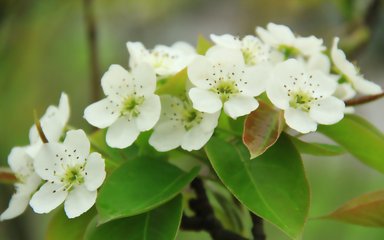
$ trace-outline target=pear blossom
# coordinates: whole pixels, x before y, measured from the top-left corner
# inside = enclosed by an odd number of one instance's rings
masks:
[[[90,153],[90,143],[86,135],[83,130],[72,130],[67,132],[66,137],[63,143],[47,143],[42,146],[34,162],[34,167],[38,175],[47,182],[35,193],[30,201],[30,205],[36,213],[48,213],[64,202],[64,208],[68,218],[74,218],[89,210],[94,205],[97,195],[97,190],[103,182],[106,176],[104,160],[100,154],[95,152]]]
[[[63,93],[62,92],[58,106],[52,106],[54,105],[49,106],[44,114],[40,120],[41,127],[46,137],[49,142],[58,142],[63,133],[69,119],[70,115],[70,111],[69,102],[67,94]],[[30,129],[29,134],[30,146],[27,147],[27,151],[32,157],[36,155],[40,148],[42,144],[42,142],[40,138],[35,123]]]
[[[228,48],[241,50],[246,65],[251,66],[262,63],[272,63],[274,64],[283,61],[283,55],[268,45],[263,43],[257,37],[250,35],[245,36],[241,41],[240,38],[229,34],[219,35],[211,34],[210,37],[211,39],[216,45]]]
[[[262,93],[265,89],[265,83],[268,79],[269,69],[266,65],[261,65],[249,67],[245,65],[243,56],[241,50],[230,49],[217,46],[213,46],[207,52],[205,56],[198,56],[188,67],[188,75],[190,80],[194,86],[189,91],[189,96],[196,110],[207,113],[214,113],[218,111],[223,107],[226,114],[235,119],[240,116],[246,115],[258,107],[258,101],[254,98]]]
[[[129,62],[129,66],[132,68],[136,67],[139,64],[144,62],[152,66],[159,77],[159,79],[175,74],[180,71],[188,65],[193,59],[197,55],[195,49],[189,44],[185,42],[175,42],[172,46],[157,45],[151,50],[146,49],[144,45],[140,42],[127,42],[127,46],[129,53],[130,57]]]
[[[367,80],[360,74],[358,69],[350,62],[348,61],[344,52],[340,49],[338,47],[339,38],[334,38],[333,45],[331,51],[331,57],[335,67],[335,71],[341,75],[339,81],[341,89],[338,91],[346,93],[340,96],[345,99],[351,98],[355,95],[353,91],[356,93],[369,94],[378,94],[382,92],[382,90],[380,86],[374,83]],[[348,87],[349,84],[352,87]]]
[[[166,95],[161,97],[162,109],[162,113],[159,121],[154,128],[154,131],[149,140],[149,143],[157,150],[162,152],[174,149],[180,146],[184,149],[189,151],[201,149],[208,141],[212,135],[216,126],[217,126],[220,113],[219,111],[215,113],[203,113],[193,108],[191,103],[188,99],[182,100],[176,97]]]
[[[11,219],[16,217],[20,215],[24,212],[28,205],[30,199],[32,195],[37,189],[42,180],[39,176],[35,173],[33,165],[33,159],[27,154],[26,147],[14,147],[8,157],[8,163],[11,169],[17,178],[17,182],[15,184],[16,191],[13,195],[11,199],[8,207],[0,216],[0,221]]]
[[[288,126],[302,133],[308,133],[317,129],[317,124],[324,124],[328,125],[336,123],[343,118],[345,106],[344,102],[331,95],[335,92],[337,83],[321,71],[309,70],[301,63],[295,59],[290,59],[277,65],[273,71],[273,76],[267,87],[267,94],[272,103],[278,108],[284,110],[284,117]]]
[[[131,145],[142,131],[150,130],[156,123],[160,116],[161,105],[159,96],[154,94],[156,87],[156,77],[153,68],[147,64],[143,63],[134,68],[129,72],[119,65],[112,65],[109,69],[103,76],[101,82],[106,98],[92,104],[85,109],[84,113],[84,117],[90,124],[99,128],[104,128],[109,127],[106,136],[106,141],[109,146],[116,148],[125,148]]]
[[[256,31],[258,35],[263,41],[265,43],[284,53],[285,57],[288,58],[294,56],[298,56],[309,57],[313,55],[317,55],[326,49],[323,45],[323,40],[315,37],[316,36],[303,37],[294,35],[290,28],[284,25],[280,25],[272,23],[267,24],[267,30],[261,27],[257,27]]]

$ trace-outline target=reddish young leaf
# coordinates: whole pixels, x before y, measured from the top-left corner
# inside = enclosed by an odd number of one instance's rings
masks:
[[[368,193],[355,198],[349,201],[344,205],[335,211],[328,215],[323,218],[336,220],[358,225],[373,227],[384,227],[384,190]]]
[[[255,158],[263,153],[276,142],[280,135],[283,129],[284,125],[284,120],[282,112],[265,103],[261,101],[259,107],[248,115],[244,123],[243,140],[244,143],[247,147],[251,155],[251,159]]]

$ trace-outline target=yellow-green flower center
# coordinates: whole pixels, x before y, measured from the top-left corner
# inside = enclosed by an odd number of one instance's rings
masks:
[[[81,165],[77,165],[72,167],[67,168],[61,180],[64,183],[66,190],[70,190],[72,186],[82,184],[84,181],[84,177],[82,172],[83,166]]]
[[[219,95],[220,95],[220,97],[223,102],[228,100],[230,97],[230,96],[234,94],[239,93],[239,91],[236,85],[235,81],[231,80],[221,80],[213,89],[212,87],[212,91]]]
[[[301,110],[307,112],[309,111],[311,107],[311,103],[314,99],[311,94],[308,93],[303,91],[296,91],[298,92],[291,93],[288,95],[292,98],[291,99],[289,103],[290,107]]]
[[[294,58],[298,56],[299,54],[300,56],[300,51],[297,49],[291,46],[285,45],[281,45],[276,49],[282,53],[283,53],[285,59]]]
[[[182,114],[182,120],[185,130],[189,130],[200,123],[202,120],[202,113],[192,108],[192,106],[187,105],[189,106],[184,106],[184,110]]]
[[[244,48],[242,49],[241,49],[245,64],[251,66],[255,65],[256,63],[254,56],[254,53],[248,48]]]
[[[123,101],[123,106],[121,110],[121,115],[124,116],[128,114],[133,117],[137,117],[140,114],[139,107],[144,101],[144,97],[143,96],[139,96],[133,95],[125,99],[124,103]]]

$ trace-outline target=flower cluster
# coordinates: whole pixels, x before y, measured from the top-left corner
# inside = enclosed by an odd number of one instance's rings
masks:
[[[46,112],[39,121],[43,133],[48,143],[43,143],[40,137],[36,125],[33,125],[30,130],[30,145],[21,147],[14,147],[11,152],[8,158],[8,163],[10,167],[17,179],[15,184],[16,192],[12,197],[8,208],[0,215],[0,220],[5,220],[14,218],[23,213],[29,204],[36,213],[48,213],[65,201],[65,210],[68,217],[71,218],[76,217],[90,209],[95,203],[97,190],[105,179],[104,161],[99,153],[89,153],[90,147],[90,143],[86,135],[83,130],[72,130],[67,132],[64,141],[60,142],[65,130],[69,117],[69,104],[67,95],[63,92],[58,106],[49,106]]]
[[[142,132],[150,131],[149,144],[159,151],[164,152],[180,147],[186,151],[199,150],[209,141],[219,123],[220,116],[236,119],[257,110],[260,99],[269,102],[284,113],[285,122],[287,126],[301,133],[315,132],[318,124],[334,124],[341,120],[348,110],[343,102],[359,94],[375,94],[383,92],[381,87],[365,79],[354,64],[348,61],[343,51],[338,48],[339,39],[335,38],[329,52],[321,39],[314,36],[306,37],[295,35],[287,26],[270,23],[266,28],[257,27],[254,34],[240,38],[229,34],[219,35],[211,34],[212,45],[202,54],[198,54],[197,50],[185,42],[178,42],[170,46],[159,45],[147,50],[141,42],[128,42],[127,46],[130,57],[128,70],[118,65],[111,65],[100,81],[105,98],[90,105],[84,110],[84,118],[92,125],[101,129],[108,128],[106,132],[106,142],[110,147],[123,149],[132,145]],[[59,107],[50,106],[40,122],[49,143],[43,143],[40,139],[38,130],[34,125],[30,131],[30,146],[14,148],[8,158],[9,165],[17,177],[16,192],[12,198],[9,207],[1,216],[2,220],[12,218],[22,213],[29,203],[36,213],[46,213],[63,203],[68,218],[77,217],[92,207],[96,200],[97,190],[103,182],[106,175],[104,161],[99,153],[90,153],[90,143],[85,133],[81,130],[68,131],[63,142],[60,141],[69,117],[69,108],[67,95],[62,94]],[[186,82],[173,84],[176,77],[183,74],[178,80]],[[181,89],[169,91],[169,88],[181,86]],[[174,86],[163,88],[166,84]]]

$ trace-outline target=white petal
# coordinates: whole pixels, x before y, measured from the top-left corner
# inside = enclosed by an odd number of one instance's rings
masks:
[[[119,149],[125,148],[131,145],[137,138],[140,132],[136,125],[135,121],[131,120],[130,120],[126,117],[120,117],[115,123],[110,126],[107,132],[106,137],[106,141],[109,146],[115,148],[121,148]]]
[[[59,176],[63,174],[64,170],[61,164],[66,164],[68,160],[67,154],[65,153],[62,145],[58,143],[47,143],[42,146],[35,159],[34,163],[34,167],[36,172],[39,176],[45,180],[51,181],[60,182],[60,178]]]
[[[243,66],[244,64],[244,59],[241,50],[232,49],[221,47],[216,45],[208,49],[206,56],[207,57],[211,60],[211,62],[216,64],[219,63],[230,66],[234,65]]]
[[[240,116],[244,116],[244,115],[248,114],[257,108],[259,105],[258,101],[252,97],[242,95],[238,95],[231,97],[229,100],[224,103],[224,112],[232,118],[235,119]]]
[[[100,187],[104,180],[106,175],[105,168],[105,164],[104,160],[100,154],[98,153],[92,152],[87,159],[84,171],[86,173],[84,177],[84,184],[89,191],[94,191],[98,189]]]
[[[380,86],[375,83],[364,79],[364,78],[357,76],[355,80],[353,82],[353,86],[357,92],[364,94],[379,94],[383,92],[382,88]]]
[[[87,136],[83,130],[72,130],[67,132],[66,137],[63,143],[64,144],[67,151],[65,152],[69,158],[73,158],[77,160],[76,162],[80,165],[89,154],[90,148],[90,143],[87,137]]]
[[[89,210],[95,203],[97,195],[97,191],[89,191],[82,185],[74,187],[75,188],[70,191],[66,200],[65,199],[64,207],[66,214],[69,218],[74,218],[79,216]]]
[[[275,38],[281,43],[290,44],[295,40],[295,37],[290,28],[284,25],[280,25],[272,23],[267,24],[267,26],[268,31],[272,34],[272,36]]]
[[[310,70],[318,70],[328,74],[330,71],[331,63],[328,57],[324,54],[317,54],[311,56],[308,61],[307,66]]]
[[[318,122],[318,123],[323,124],[327,124],[327,125],[336,123],[342,119],[344,115],[345,106],[344,102],[332,96],[325,99],[314,102],[309,113],[310,113],[310,117]]]
[[[340,49],[338,49],[338,46],[339,38],[335,37],[337,38],[334,38],[333,45],[331,51],[331,57],[333,62],[340,71],[348,77],[353,76],[357,74],[357,71],[355,67],[352,63],[348,61],[344,52]]]
[[[196,54],[196,52],[193,46],[190,44],[186,42],[182,41],[179,41],[172,44],[171,48],[174,49],[181,51],[184,54],[188,55],[192,55]]]
[[[218,45],[223,47],[235,49],[239,49],[241,48],[241,44],[240,40],[232,35],[228,34],[220,35],[211,34],[210,37],[213,42]]]
[[[136,90],[138,94],[146,96],[147,95],[152,94],[155,92],[156,88],[156,75],[154,70],[149,64],[145,63],[141,63],[136,67],[132,68],[132,74],[134,78],[134,82],[136,86]]]
[[[279,83],[279,79],[274,78],[273,77],[269,83],[268,83],[266,92],[269,99],[277,108],[282,109],[284,110],[289,108],[289,104],[290,98],[289,98],[287,90]]]
[[[61,203],[63,203],[68,194],[68,192],[64,190],[63,186],[62,185],[54,184],[47,182],[34,194],[30,202],[30,205],[36,213],[42,214],[43,213],[47,213],[58,207]]]
[[[27,174],[33,171],[33,159],[26,153],[27,148],[23,147],[13,147],[8,157],[8,163],[13,172],[17,174]]]
[[[106,98],[103,99],[90,105],[85,109],[84,114],[84,118],[92,125],[99,128],[104,128],[109,126],[116,121],[119,116],[120,113],[118,109],[115,105],[110,99]]]
[[[336,97],[342,100],[347,100],[352,98],[356,95],[356,91],[354,89],[351,84],[347,83],[343,83],[338,85],[336,90],[334,94]]]
[[[200,88],[207,89],[211,88],[210,84],[214,84],[214,80],[211,75],[212,64],[211,63],[207,58],[199,55],[194,60],[188,67],[187,72],[188,72],[188,76],[191,82],[196,86]]]
[[[294,47],[300,51],[303,55],[307,56],[316,55],[321,53],[321,51],[325,50],[325,47],[323,45],[323,40],[315,37],[316,36],[310,36],[308,37],[299,37],[295,39],[294,43]]]
[[[310,73],[313,76],[310,80],[310,85],[307,84],[305,88],[306,88],[311,92],[313,92],[312,96],[314,97],[321,98],[325,98],[332,95],[336,90],[337,86],[337,83],[328,75],[320,71],[314,71]]]
[[[313,132],[311,131],[316,131],[317,127],[317,123],[313,120],[310,118],[309,114],[300,110],[291,108],[287,108],[289,109],[285,110],[284,115],[287,125],[293,129],[299,132],[304,133]]]
[[[145,47],[141,42],[127,42],[127,48],[130,56],[129,61],[129,65],[132,69],[133,68],[140,62],[142,62],[142,59],[145,59],[149,54],[148,50]]]
[[[63,92],[61,95],[60,100],[58,107],[58,110],[59,116],[64,126],[68,122],[70,115],[70,109],[68,96],[67,94]]]
[[[193,104],[193,107],[201,112],[214,113],[218,111],[222,108],[222,103],[218,95],[208,90],[201,89],[197,88],[191,88],[189,92],[189,96]]]
[[[116,64],[112,64],[109,68],[107,72],[102,76],[101,83],[103,90],[105,95],[109,96],[109,98],[116,100],[114,101],[118,101],[123,98],[129,95],[133,92],[133,83],[131,74],[121,66]]]
[[[42,118],[40,120],[41,127],[45,135],[50,142],[54,142],[58,141],[62,134],[65,123],[62,122],[58,108],[55,106],[49,106],[46,111]],[[36,136],[38,136],[34,138],[39,138],[38,135],[37,130],[35,125],[33,125],[31,131],[35,131],[35,133],[29,133],[31,134]],[[35,142],[30,142],[33,143]]]
[[[263,41],[263,42],[267,44],[275,47],[279,44],[277,40],[270,32],[263,28],[257,26],[256,31],[258,35]]]
[[[206,132],[203,128],[202,130],[201,126],[195,126],[195,127],[191,129],[184,135],[183,140],[181,146],[184,149],[188,151],[197,150],[201,149],[209,140],[213,134],[214,130]]]
[[[163,152],[168,151],[172,149],[174,149],[181,145],[184,136],[186,132],[183,126],[176,124],[172,121],[168,121],[160,124],[156,126],[149,140],[150,145],[154,147],[157,151]]]
[[[203,113],[202,119],[199,125],[200,125],[203,130],[207,132],[209,132],[215,129],[218,124],[218,119],[221,113],[219,110],[218,112],[211,114],[207,113]]]
[[[242,93],[249,96],[257,96],[259,95],[266,90],[266,85],[267,83],[270,79],[270,77],[272,70],[270,66],[266,64],[262,64],[255,66],[246,68],[242,81],[237,81],[238,86],[239,90],[242,90]]]
[[[156,124],[160,117],[161,107],[160,97],[156,95],[152,94],[152,95],[146,97],[144,101],[140,106],[140,113],[135,119],[137,126],[140,131],[146,131],[152,128]]]
[[[29,199],[30,201],[30,196],[25,195],[23,194],[15,193],[10,200],[8,208],[0,215],[0,221],[11,219],[16,217],[20,215],[24,212],[28,205]]]

